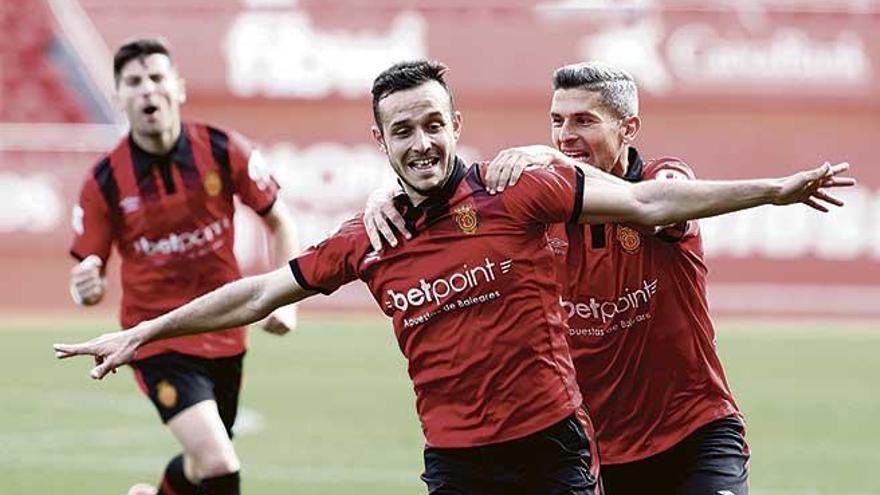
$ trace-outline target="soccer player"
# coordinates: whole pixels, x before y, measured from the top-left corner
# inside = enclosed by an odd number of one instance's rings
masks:
[[[705,290],[706,272],[699,226],[694,220],[662,227],[638,228],[616,223],[554,226],[549,244],[565,253],[559,270],[565,289],[563,305],[569,325],[569,343],[581,390],[595,425],[601,455],[603,486],[609,495],[642,494],[646,488],[659,493],[695,494],[706,493],[747,494],[749,451],[745,440],[743,418],[733,398],[715,347],[715,331],[709,316]],[[694,180],[694,171],[680,159],[669,157],[644,161],[632,144],[640,128],[637,87],[631,76],[623,70],[594,62],[563,66],[553,74],[554,91],[550,112],[553,145],[565,156],[635,183],[645,180]],[[549,153],[523,154],[519,149],[501,153],[488,167],[485,184],[493,192],[515,184],[526,165],[566,161]],[[395,237],[391,224],[404,234],[407,227],[385,191],[380,191],[369,200],[365,222],[376,250]]]
[[[395,199],[414,238],[386,252],[373,251],[359,215],[344,223],[336,232],[289,263],[289,268],[233,282],[161,317],[140,323],[128,331],[105,334],[84,344],[55,344],[57,358],[93,354],[98,364],[90,374],[97,379],[130,360],[141,347],[162,338],[205,332],[258,320],[277,307],[320,293],[328,294],[358,278],[366,283],[378,306],[391,320],[416,393],[416,407],[426,439],[424,480],[431,494],[592,494],[597,490],[596,459],[566,340],[567,333],[553,253],[545,248],[548,225],[567,221],[663,224],[770,203],[781,204],[809,201],[828,187],[848,186],[855,181],[837,177],[847,166],[825,166],[784,178],[747,181],[631,184],[592,168],[568,167],[529,170],[520,179],[524,184],[501,195],[487,194],[481,165],[466,166],[454,153],[463,124],[443,77],[446,67],[436,62],[419,61],[396,64],[379,75],[373,84],[374,137],[401,181],[404,192]]]
[[[158,40],[144,39],[124,44],[114,55],[114,71],[117,93],[131,127],[130,133],[91,170],[85,181],[73,215],[74,240],[70,253],[81,262],[71,270],[70,291],[77,304],[96,305],[104,294],[103,272],[113,244],[121,257],[122,298],[121,326],[128,328],[172,310],[194,298],[241,277],[233,252],[233,196],[261,215],[273,241],[273,256],[282,266],[294,252],[296,241],[291,215],[277,197],[278,186],[268,172],[259,152],[238,134],[202,124],[181,122],[180,106],[185,100],[184,82],[174,68],[168,49]],[[238,407],[245,342],[245,328],[233,323],[217,333],[177,338],[145,345],[131,358],[139,388],[148,396],[184,451],[169,461],[158,489],[159,494],[239,494],[239,462],[230,438]],[[292,307],[279,309],[264,322],[266,330],[280,335],[295,327],[295,314]],[[129,490],[131,495],[158,493],[154,487],[140,483]]]

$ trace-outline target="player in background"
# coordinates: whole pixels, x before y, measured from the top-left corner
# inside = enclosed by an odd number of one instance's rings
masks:
[[[661,227],[642,228],[620,224],[554,225],[549,244],[562,254],[560,272],[565,288],[563,305],[569,325],[569,342],[581,390],[595,425],[600,449],[604,487],[609,495],[641,494],[647,486],[661,493],[747,493],[749,450],[745,440],[743,417],[735,402],[715,347],[715,334],[706,299],[706,273],[699,224],[694,220]],[[564,66],[553,73],[553,97],[550,112],[552,141],[556,149],[566,156],[634,183],[644,180],[694,180],[694,171],[682,160],[669,157],[644,161],[633,144],[640,128],[637,86],[627,72],[604,64],[593,62]],[[375,250],[381,250],[383,239],[393,246],[397,241],[392,226],[407,236],[406,223],[391,201],[395,191],[377,191],[368,202],[364,221]],[[549,165],[555,162],[552,152],[530,154],[515,149],[498,155],[488,167],[485,184],[493,192],[515,185],[527,164]]]
[[[468,167],[454,154],[463,123],[443,78],[446,67],[433,61],[399,63],[381,74],[373,84],[374,138],[403,184],[403,193],[394,199],[402,208],[413,238],[384,253],[373,251],[360,215],[343,224],[337,232],[291,261],[288,268],[234,282],[160,317],[142,322],[128,331],[108,333],[83,344],[55,344],[57,358],[92,354],[98,363],[90,374],[97,379],[133,359],[141,347],[161,339],[210,331],[260,320],[276,308],[319,293],[328,294],[357,278],[365,282],[382,311],[390,317],[414,385],[417,409],[426,438],[424,481],[432,494],[592,494],[597,486],[595,457],[566,341],[567,332],[555,269],[556,259],[544,242],[550,224],[566,222],[664,224],[766,204],[812,203],[821,194],[831,205],[840,203],[823,192],[828,188],[853,185],[854,180],[838,177],[848,166],[825,166],[778,179],[717,182],[689,181],[628,183],[598,170],[573,166],[525,171],[520,180],[526,184],[501,195],[489,195],[484,185],[484,169],[478,164]]]
[[[89,171],[73,214],[74,239],[70,252],[79,262],[70,272],[70,294],[80,305],[94,305],[102,299],[105,289],[104,270],[113,245],[120,254],[122,287],[121,326],[126,329],[161,315],[205,293],[242,277],[233,253],[233,196],[260,215],[272,239],[271,251],[276,265],[284,265],[296,248],[295,228],[290,213],[277,198],[278,186],[268,172],[260,152],[238,134],[202,124],[181,122],[180,106],[185,100],[184,81],[178,74],[167,48],[156,39],[140,39],[121,46],[113,58],[116,92],[130,125],[130,133]],[[184,450],[168,463],[158,488],[144,484],[133,485],[128,494],[239,494],[239,461],[230,438],[237,411],[247,331],[236,323],[217,333],[177,338],[150,344],[138,350],[131,363],[139,386],[155,405],[161,418]],[[281,335],[296,327],[295,306],[277,309],[264,322],[264,330]]]

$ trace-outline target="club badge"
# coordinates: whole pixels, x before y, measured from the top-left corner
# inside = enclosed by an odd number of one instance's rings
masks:
[[[178,399],[178,394],[176,389],[173,385],[163,379],[157,384],[156,388],[157,398],[160,404],[167,409],[173,408],[176,404]]]
[[[639,233],[635,230],[631,228],[623,226],[618,226],[616,234],[617,239],[624,251],[630,254],[635,254],[639,249],[641,245],[641,238]]]
[[[475,209],[472,205],[464,205],[454,209],[454,219],[459,229],[466,234],[471,235],[476,233],[479,222],[477,211]]]

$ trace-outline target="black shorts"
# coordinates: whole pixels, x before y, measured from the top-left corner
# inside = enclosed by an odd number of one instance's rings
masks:
[[[237,413],[242,374],[243,353],[235,356],[220,358],[205,358],[170,352],[160,354],[132,363],[139,386],[154,404],[163,422],[166,423],[180,412],[195,404],[207,400],[216,400],[220,417],[230,437]]]
[[[709,423],[700,428],[670,449],[645,459],[625,464],[603,465],[601,478],[607,495],[643,495],[647,493],[663,495],[748,495],[748,477],[749,449],[745,441],[744,425],[738,416],[729,416]]]
[[[590,471],[596,461],[591,454],[590,442],[579,419],[574,415],[546,429],[520,439],[491,445],[468,448],[424,448],[425,471],[422,477],[431,495],[592,495],[598,493],[597,478]]]

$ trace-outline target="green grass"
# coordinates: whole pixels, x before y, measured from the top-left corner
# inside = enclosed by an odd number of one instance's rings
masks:
[[[378,318],[306,319],[297,333],[280,339],[254,331],[247,360],[243,408],[255,430],[241,434],[235,442],[243,463],[244,492],[264,494],[406,494],[425,493],[420,481],[422,441],[404,363],[386,321]],[[719,344],[735,393],[748,418],[748,438],[752,448],[752,493],[758,495],[830,494],[855,495],[880,494],[880,480],[875,473],[880,464],[880,393],[880,333],[837,325],[813,326],[799,332],[780,324],[720,325]],[[62,362],[52,359],[51,342],[76,341],[99,333],[95,323],[29,324],[0,322],[3,357],[0,366],[0,477],[2,494],[122,494],[133,481],[155,481],[176,446],[147,401],[138,393],[128,370],[97,383],[87,377],[91,362],[84,358]]]

